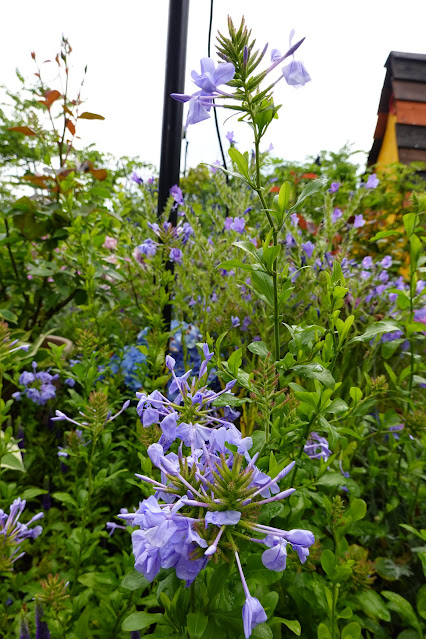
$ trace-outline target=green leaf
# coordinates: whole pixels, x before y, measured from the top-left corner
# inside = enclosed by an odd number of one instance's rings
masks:
[[[260,451],[263,447],[265,443],[266,436],[264,430],[257,430],[253,432],[251,436],[253,441],[253,445],[250,451],[252,457],[255,453]]]
[[[355,404],[357,404],[362,399],[363,395],[363,393],[359,387],[351,387],[349,392],[351,397]]]
[[[360,608],[366,615],[375,619],[380,619],[388,622],[391,621],[391,616],[388,609],[379,594],[370,589],[368,590],[364,590],[355,597],[356,601]]]
[[[238,349],[232,353],[227,362],[229,370],[232,374],[236,376],[239,368],[241,366],[242,360],[242,349]]]
[[[8,322],[17,323],[18,319],[17,315],[10,310],[6,308],[0,308],[0,316],[5,320]]]
[[[407,566],[396,564],[392,559],[384,557],[377,557],[374,562],[376,571],[380,577],[388,581],[395,581],[399,579],[404,576],[411,576],[412,574],[411,570]]]
[[[395,592],[387,591],[382,591],[382,596],[389,600],[388,608],[393,611],[398,613],[405,623],[413,627],[418,631],[420,636],[422,636],[422,630],[420,624],[410,603],[403,597]]]
[[[370,242],[372,242],[389,237],[396,235],[402,235],[402,233],[398,231],[379,231],[374,237],[370,239]]]
[[[278,200],[279,206],[281,211],[285,211],[288,207],[288,205],[291,193],[291,186],[289,182],[285,181],[282,185],[279,192],[278,196]]]
[[[125,575],[121,582],[120,586],[126,589],[132,591],[139,589],[145,589],[149,584],[148,580],[144,576],[143,574],[133,568],[129,573]]]
[[[409,237],[414,233],[414,230],[416,226],[416,217],[417,217],[415,213],[409,213],[404,215],[403,216],[403,221],[406,232]]]
[[[72,496],[67,493],[63,492],[56,492],[52,494],[53,498],[74,508],[77,509],[78,507],[77,503],[75,501]]]
[[[327,487],[346,486],[351,493],[355,495],[360,495],[360,490],[358,484],[350,478],[345,478],[342,474],[337,472],[329,471],[324,475],[317,480],[317,485],[320,486]]]
[[[351,623],[345,626],[342,631],[341,638],[342,639],[359,639],[361,636],[361,626],[356,622],[351,622]]]
[[[351,608],[350,607],[346,607],[341,611],[337,617],[339,619],[349,619],[353,616],[353,612]]]
[[[6,448],[6,452],[0,459],[0,468],[4,468],[21,472],[26,472],[23,461],[21,452],[17,443],[11,436],[7,441]],[[3,440],[5,439],[5,432],[0,429],[0,439]],[[0,403],[2,401],[0,398]],[[2,443],[3,447],[5,445]]]
[[[224,393],[221,395],[211,403],[212,406],[219,407],[225,406],[229,405],[234,407],[244,405],[242,404],[252,401],[248,398],[241,398],[237,397],[231,393]]]
[[[265,623],[259,623],[254,629],[251,636],[255,639],[273,639],[273,634],[269,626]]]
[[[259,555],[254,554],[249,556],[247,563],[247,567],[243,570],[247,581],[251,580],[257,585],[270,585],[280,580],[282,576],[283,572],[277,572],[266,569],[263,564]]]
[[[419,614],[422,619],[426,619],[426,585],[422,585],[417,594],[417,610]]]
[[[263,358],[266,357],[269,353],[269,351],[265,343],[261,341],[255,341],[257,342],[253,342],[248,345],[248,350],[253,353]]]
[[[190,612],[187,616],[187,625],[189,636],[196,639],[201,638],[207,626],[208,622],[208,617],[201,612]]]
[[[229,270],[233,268],[240,268],[246,271],[252,271],[253,267],[249,264],[247,264],[238,259],[231,259],[218,264],[217,268]]]
[[[328,628],[324,623],[320,623],[317,629],[317,635],[318,639],[332,639],[332,636],[329,629]]]
[[[298,620],[289,620],[284,618],[278,617],[273,617],[270,622],[270,626],[275,625],[279,623],[284,625],[296,635],[299,636],[301,635],[301,626]]]
[[[273,280],[272,276],[264,272],[260,271],[254,271],[251,277],[253,288],[256,294],[272,308],[274,307],[274,297]]]
[[[426,531],[425,529],[421,529],[420,531],[417,530],[413,527],[407,524],[398,524],[402,527],[413,534],[421,539],[422,541],[426,542]]]
[[[359,336],[352,338],[348,343],[350,344],[354,342],[363,341],[370,341],[374,337],[381,334],[395,331],[400,330],[400,326],[395,322],[391,322],[390,320],[376,322],[367,327],[365,333]]]
[[[24,499],[28,501],[33,499],[41,495],[47,494],[49,492],[46,490],[40,489],[35,487],[33,488],[29,488],[24,491],[20,495],[22,499]]]
[[[367,506],[366,502],[362,499],[352,499],[350,506],[345,513],[345,518],[350,517],[352,522],[358,521],[364,518],[366,514],[367,510]]]
[[[327,406],[326,411],[328,413],[337,414],[342,413],[347,411],[349,407],[348,406],[345,401],[340,398],[338,398],[334,400]]]
[[[234,147],[230,147],[228,151],[229,156],[236,165],[238,169],[242,176],[248,180],[249,180],[249,175],[248,162],[246,157],[239,151]]]
[[[327,177],[320,177],[320,178],[313,180],[306,185],[303,189],[295,204],[288,211],[294,211],[299,208],[301,203],[307,198],[319,191],[324,187],[327,182]]]
[[[162,620],[165,617],[161,614],[157,613],[135,612],[129,616],[123,621],[122,626],[122,630],[126,632],[130,632],[135,631],[142,630]]]
[[[336,558],[334,554],[331,550],[327,549],[322,551],[320,559],[322,568],[329,578],[332,579],[333,575],[335,571],[336,563]]]
[[[330,388],[334,387],[335,381],[330,371],[320,364],[318,363],[309,363],[311,364],[299,365],[295,365],[292,369],[295,373],[312,379],[316,379],[321,382],[326,386]]]

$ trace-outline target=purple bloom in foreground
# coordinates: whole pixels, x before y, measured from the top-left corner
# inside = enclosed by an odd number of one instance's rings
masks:
[[[195,124],[210,117],[209,112],[213,104],[213,98],[223,94],[217,87],[230,81],[234,77],[235,69],[232,63],[220,63],[215,69],[215,64],[213,59],[206,57],[201,59],[201,75],[195,71],[191,73],[194,82],[201,90],[191,95],[178,94],[172,93],[171,97],[178,101],[185,102],[189,101],[189,110],[186,125]]]
[[[232,131],[228,131],[225,136],[231,145],[234,144],[235,144],[234,132]]]
[[[235,218],[229,217],[228,216],[225,220],[225,230],[232,230],[241,234],[244,232],[245,228],[245,219],[236,217]]]
[[[227,525],[236,525],[240,520],[241,516],[241,512],[232,510],[226,510],[228,511],[212,512],[208,512],[205,517],[205,521],[206,525],[210,523],[218,526]]]
[[[35,607],[36,629],[36,639],[50,639],[51,635],[46,621],[43,621],[43,609],[36,596],[35,603]]]
[[[290,232],[286,234],[286,245],[289,249],[290,248],[297,246],[297,245],[291,233]]]
[[[290,215],[290,219],[291,219],[294,226],[297,227],[299,223],[299,218],[297,214],[298,213],[293,213]]]
[[[384,269],[389,269],[392,264],[392,257],[388,255],[387,255],[382,259],[381,264]]]
[[[422,323],[426,325],[426,306],[425,308],[416,310],[414,313],[414,321]]]
[[[366,222],[365,221],[362,214],[358,214],[360,215],[355,215],[355,217],[353,225],[354,228],[360,228],[364,226]]]
[[[327,190],[332,193],[336,193],[339,189],[340,187],[340,183],[338,182],[332,182],[330,188]]]
[[[249,595],[247,598],[242,610],[245,639],[248,639],[251,635],[252,631],[257,625],[266,621],[268,619],[264,609],[258,599]]]
[[[309,239],[307,242],[302,244],[301,246],[303,250],[306,254],[308,258],[311,258],[315,248],[315,244],[313,244]]]
[[[151,486],[155,493],[139,504],[139,509],[133,513],[121,513],[119,517],[138,529],[132,533],[133,552],[135,557],[135,569],[143,573],[149,581],[153,580],[161,569],[174,568],[177,579],[184,579],[187,586],[191,584],[213,555],[221,562],[221,549],[233,547],[246,601],[242,612],[245,637],[250,637],[254,628],[266,620],[266,614],[258,600],[250,595],[232,535],[245,536],[247,542],[266,545],[265,564],[272,570],[285,569],[283,558],[289,545],[303,563],[309,554],[309,548],[314,542],[314,535],[308,530],[295,529],[288,531],[261,524],[256,514],[262,505],[282,501],[294,493],[294,488],[281,489],[279,484],[295,466],[294,460],[272,478],[255,466],[259,453],[251,457],[248,451],[253,447],[252,437],[242,438],[241,432],[230,421],[238,416],[237,412],[227,409],[222,413],[216,401],[223,394],[229,393],[237,381],[230,380],[217,394],[203,384],[204,377],[190,376],[191,370],[177,378],[174,368],[174,363],[167,359],[173,378],[169,396],[173,385],[179,396],[172,401],[156,390],[149,395],[137,393],[138,401],[137,412],[144,425],[146,415],[151,421],[151,412],[162,432],[160,442],[148,446],[148,457],[161,472],[161,481],[145,475],[136,475]],[[205,361],[213,355],[206,342],[202,347]],[[182,440],[176,452],[166,452],[177,438]]]
[[[20,635],[19,639],[31,639],[30,631],[28,621],[25,615],[22,611],[21,615],[20,624]]]
[[[266,621],[267,617],[265,611],[257,598],[251,596],[243,573],[238,553],[235,550],[235,556],[244,592],[246,597],[246,601],[243,607],[242,613],[245,639],[249,639],[252,633],[252,631],[257,625]]]
[[[240,326],[240,320],[238,316],[231,316],[231,319],[232,327],[236,327]]]
[[[299,61],[294,60],[286,66],[282,68],[282,73],[288,85],[296,87],[303,86],[308,82],[311,81],[311,78],[303,63]]]
[[[217,87],[228,82],[233,79],[235,73],[235,69],[232,63],[219,63],[216,69],[215,66],[215,61],[211,58],[206,57],[201,59],[200,63],[201,67],[201,75],[195,71],[191,71],[191,75],[194,82],[205,94],[212,94],[217,91]]]
[[[365,188],[368,189],[376,189],[380,181],[377,177],[375,172],[368,177],[366,184],[365,182]]]
[[[34,516],[25,524],[19,521],[21,515],[26,505],[26,501],[18,497],[13,502],[10,507],[8,515],[0,508],[0,539],[2,539],[2,552],[0,558],[2,561],[4,571],[12,571],[14,562],[26,553],[21,551],[21,544],[27,539],[34,539],[42,533],[42,528],[39,524],[30,530],[29,526],[44,517],[44,513],[41,512]]]
[[[184,205],[184,201],[182,191],[179,186],[175,185],[170,188],[170,195],[172,196],[174,200],[177,204]]]
[[[325,437],[321,437],[316,431],[312,431],[309,436],[304,447],[304,452],[312,459],[322,458],[325,462],[332,453],[329,447],[327,439]]]
[[[286,547],[288,542],[284,539],[273,535],[268,535],[262,542],[270,548],[262,553],[262,563],[267,569],[279,572],[285,570],[286,566],[287,552]]]
[[[172,248],[170,251],[169,258],[171,262],[174,262],[178,264],[181,264],[183,255],[181,250],[178,248]]]
[[[363,258],[362,263],[361,262],[363,268],[366,269],[371,269],[373,266],[373,261],[371,256],[365,256],[367,257]]]
[[[143,184],[143,179],[137,175],[138,174],[134,171],[131,176],[132,181],[138,184],[139,185]]]
[[[150,257],[155,255],[157,250],[157,243],[155,242],[150,238],[148,238],[138,246],[138,252],[142,255],[146,255],[144,256]]]
[[[335,223],[336,223],[337,220],[342,217],[343,214],[341,209],[336,207],[333,212],[332,215],[332,222]]]

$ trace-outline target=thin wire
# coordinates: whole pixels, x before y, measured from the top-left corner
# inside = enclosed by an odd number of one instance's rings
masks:
[[[224,152],[221,140],[219,126],[216,109],[213,108],[216,131],[224,168],[227,170],[227,166]],[[210,9],[209,27],[208,38],[208,57],[211,57],[211,40],[212,30],[213,12],[213,8],[214,0],[211,0]],[[225,177],[227,185],[229,182],[229,177],[225,172]]]

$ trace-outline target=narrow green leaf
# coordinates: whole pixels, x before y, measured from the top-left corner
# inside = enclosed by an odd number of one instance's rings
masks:
[[[122,624],[122,630],[126,632],[130,632],[135,631],[142,630],[162,620],[164,616],[158,613],[153,614],[140,611],[132,614],[125,619]]]

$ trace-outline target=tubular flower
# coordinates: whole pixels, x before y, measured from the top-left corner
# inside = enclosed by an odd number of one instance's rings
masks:
[[[34,539],[40,535],[43,529],[40,525],[30,528],[30,525],[41,519],[45,514],[41,512],[33,517],[25,524],[19,521],[21,515],[27,502],[18,497],[10,507],[9,516],[0,508],[0,571],[12,571],[14,563],[26,553],[20,552],[22,543],[27,539]]]
[[[234,77],[235,69],[233,63],[221,63],[216,67],[213,59],[206,57],[201,59],[201,72],[200,74],[195,71],[191,74],[194,82],[201,90],[191,95],[171,93],[171,97],[176,100],[182,102],[189,102],[189,110],[186,125],[195,124],[210,117],[209,111],[213,105],[213,101],[215,98],[228,95],[218,89],[220,85],[228,83]]]
[[[243,438],[235,426],[221,417],[213,403],[220,398],[221,393],[230,391],[234,383],[229,383],[222,392],[216,393],[201,385],[200,377],[190,379],[190,371],[179,377],[175,373],[175,359],[167,355],[166,366],[173,376],[171,391],[178,394],[174,400],[168,399],[157,390],[148,395],[138,393],[139,402],[137,410],[143,425],[158,424],[162,432],[159,442],[150,445],[147,450],[150,460],[160,472],[159,480],[141,474],[136,476],[153,487],[154,494],[141,502],[136,512],[116,515],[133,527],[132,540],[135,568],[143,574],[151,582],[162,568],[174,567],[177,577],[191,584],[210,559],[229,561],[235,553],[246,594],[246,602],[243,609],[244,636],[249,637],[253,628],[267,618],[261,605],[248,591],[239,561],[237,542],[264,544],[266,548],[261,558],[265,566],[272,570],[284,570],[288,547],[296,552],[302,564],[309,554],[309,548],[314,542],[314,534],[308,530],[296,529],[287,531],[257,523],[262,505],[284,500],[294,492],[293,488],[281,489],[280,483],[291,471],[296,462],[291,462],[272,477],[255,467],[258,454],[250,457],[251,437]],[[181,441],[176,452],[167,452],[172,442]],[[206,359],[211,356],[206,344],[203,352]]]

